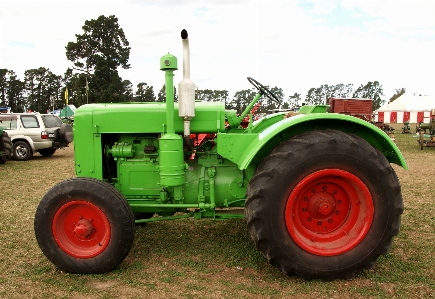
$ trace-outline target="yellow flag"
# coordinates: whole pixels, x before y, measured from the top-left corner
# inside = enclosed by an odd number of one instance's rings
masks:
[[[65,95],[66,105],[68,105],[68,88],[66,88],[65,91]]]

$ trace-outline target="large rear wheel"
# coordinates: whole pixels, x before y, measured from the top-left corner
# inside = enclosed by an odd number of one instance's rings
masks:
[[[262,161],[249,185],[245,211],[249,232],[256,246],[270,262],[288,275],[295,274],[305,279],[313,279],[318,278],[328,280],[340,277],[351,278],[361,270],[371,268],[379,255],[388,253],[393,237],[398,234],[403,206],[399,182],[397,176],[383,154],[373,147],[360,137],[333,130],[306,132],[278,145],[271,154]]]
[[[13,144],[13,155],[16,160],[21,161],[25,161],[30,159],[33,155],[33,151],[29,144],[25,141],[18,141]]]
[[[12,144],[11,139],[5,130],[4,130],[0,136],[0,164],[2,164],[9,160],[12,154]]]
[[[51,262],[60,269],[66,272],[87,274],[92,273],[104,273],[113,269],[126,257],[133,243],[135,230],[133,213],[124,197],[111,185],[95,179],[87,178],[74,178],[62,182],[53,187],[42,199],[36,211],[34,225],[36,239],[42,251]]]

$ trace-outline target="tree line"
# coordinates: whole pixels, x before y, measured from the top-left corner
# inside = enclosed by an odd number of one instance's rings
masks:
[[[14,71],[6,69],[0,69],[0,107],[10,107],[12,112],[20,112],[27,110],[44,113],[50,110],[62,108],[65,104],[65,91],[68,87],[68,103],[73,104],[77,107],[87,103],[112,102],[165,102],[165,85],[156,93],[153,87],[144,82],[138,83],[134,94],[132,81],[122,79],[119,75],[117,70],[120,66],[125,69],[131,68],[128,62],[130,53],[129,43],[122,28],[118,25],[118,19],[113,15],[107,17],[103,15],[95,19],[85,21],[82,34],[76,34],[76,41],[70,42],[66,45],[66,57],[73,65],[62,75],[55,74],[47,68],[42,67],[25,71],[23,80],[18,79]],[[297,107],[303,102],[307,104],[328,104],[327,100],[332,97],[373,98],[373,110],[379,108],[384,102],[381,98],[383,94],[382,86],[377,80],[358,87],[354,90],[352,84],[322,85],[316,88],[311,88],[303,99],[298,92],[285,98],[282,88],[276,86],[267,88],[281,100],[280,105],[264,97],[258,112],[265,113],[274,109],[291,109]],[[228,90],[197,90],[197,100],[208,101],[219,101],[224,102],[227,109],[234,109],[241,113],[255,95],[255,88],[237,91],[231,99]],[[397,88],[396,98],[405,91]],[[176,100],[177,94],[175,89]]]

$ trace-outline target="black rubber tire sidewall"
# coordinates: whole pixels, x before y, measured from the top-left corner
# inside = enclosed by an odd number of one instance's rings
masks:
[[[135,230],[133,214],[127,202],[117,190],[110,185],[99,180],[88,178],[74,178],[62,182],[52,188],[42,199],[36,211],[34,225],[36,239],[42,251],[53,264],[63,271],[71,273],[92,274],[104,273],[109,271],[116,267],[127,255],[133,243]],[[63,251],[58,245],[55,240],[52,231],[52,222],[55,214],[62,205],[74,200],[84,200],[90,202],[95,205],[103,211],[107,217],[111,226],[111,238],[107,247],[102,253],[92,258],[82,259],[71,256]]]
[[[25,141],[18,141],[13,144],[13,155],[16,160],[21,161],[25,161],[30,159],[33,155],[33,151],[29,144]],[[20,147],[18,146],[22,146],[26,148],[26,155],[24,156],[19,156],[16,151],[17,151],[17,147]]]
[[[44,149],[37,150],[39,151],[37,152],[43,156],[47,156],[46,157],[54,155],[55,151],[56,153],[56,148],[46,148]]]
[[[389,181],[392,176],[397,178],[383,155],[360,138],[355,136],[345,136],[335,131],[326,131],[318,134],[329,134],[342,136],[340,138],[354,139],[354,141],[346,144],[338,144],[333,139],[324,138],[319,140],[318,144],[305,144],[302,135],[300,152],[295,154],[285,166],[272,164],[278,162],[276,155],[287,155],[283,153],[276,152],[264,160],[257,171],[264,172],[270,167],[269,185],[259,181],[263,186],[261,192],[268,202],[262,202],[260,207],[251,207],[259,210],[249,213],[258,213],[258,218],[263,219],[260,226],[250,231],[255,242],[256,235],[260,234],[260,240],[256,241],[257,246],[269,260],[272,264],[282,269],[287,274],[295,273],[306,279],[316,278],[331,279],[338,277],[350,278],[357,272],[363,269],[371,267],[376,259],[380,254],[385,254],[389,247],[392,236],[397,234],[398,230],[389,228],[397,226],[397,217],[402,211],[395,206],[397,202],[385,200],[389,198],[397,198],[397,186],[391,187]],[[374,209],[374,218],[370,229],[364,239],[354,248],[342,254],[334,256],[320,256],[312,254],[304,250],[295,243],[288,232],[285,221],[285,210],[288,197],[292,189],[306,176],[318,170],[328,168],[337,168],[349,171],[361,179],[366,185],[372,194]],[[372,160],[384,160],[381,166],[372,164]],[[316,140],[311,132],[311,140]],[[296,137],[291,142],[298,142]],[[268,162],[273,165],[265,166]],[[248,201],[250,191],[248,188]]]
[[[12,154],[12,143],[10,138],[6,131],[3,131],[1,135],[0,136],[0,152],[2,152],[2,154],[0,156],[0,164],[2,164],[8,161]]]

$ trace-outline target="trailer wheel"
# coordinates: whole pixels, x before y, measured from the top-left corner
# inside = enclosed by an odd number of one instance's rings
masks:
[[[249,232],[256,246],[272,265],[276,266],[288,275],[295,274],[305,279],[317,279],[329,280],[341,277],[349,279],[363,269],[371,269],[379,255],[388,253],[393,237],[398,234],[400,226],[400,215],[403,210],[401,191],[397,176],[383,154],[373,147],[360,137],[333,130],[307,132],[294,137],[280,144],[262,161],[249,185],[245,210]]]
[[[36,239],[42,251],[49,260],[60,269],[69,273],[92,274],[104,273],[111,270],[121,263],[130,250],[133,243],[135,230],[133,214],[125,198],[111,185],[95,179],[87,178],[74,178],[62,182],[53,187],[42,199],[35,214],[34,227]]]

